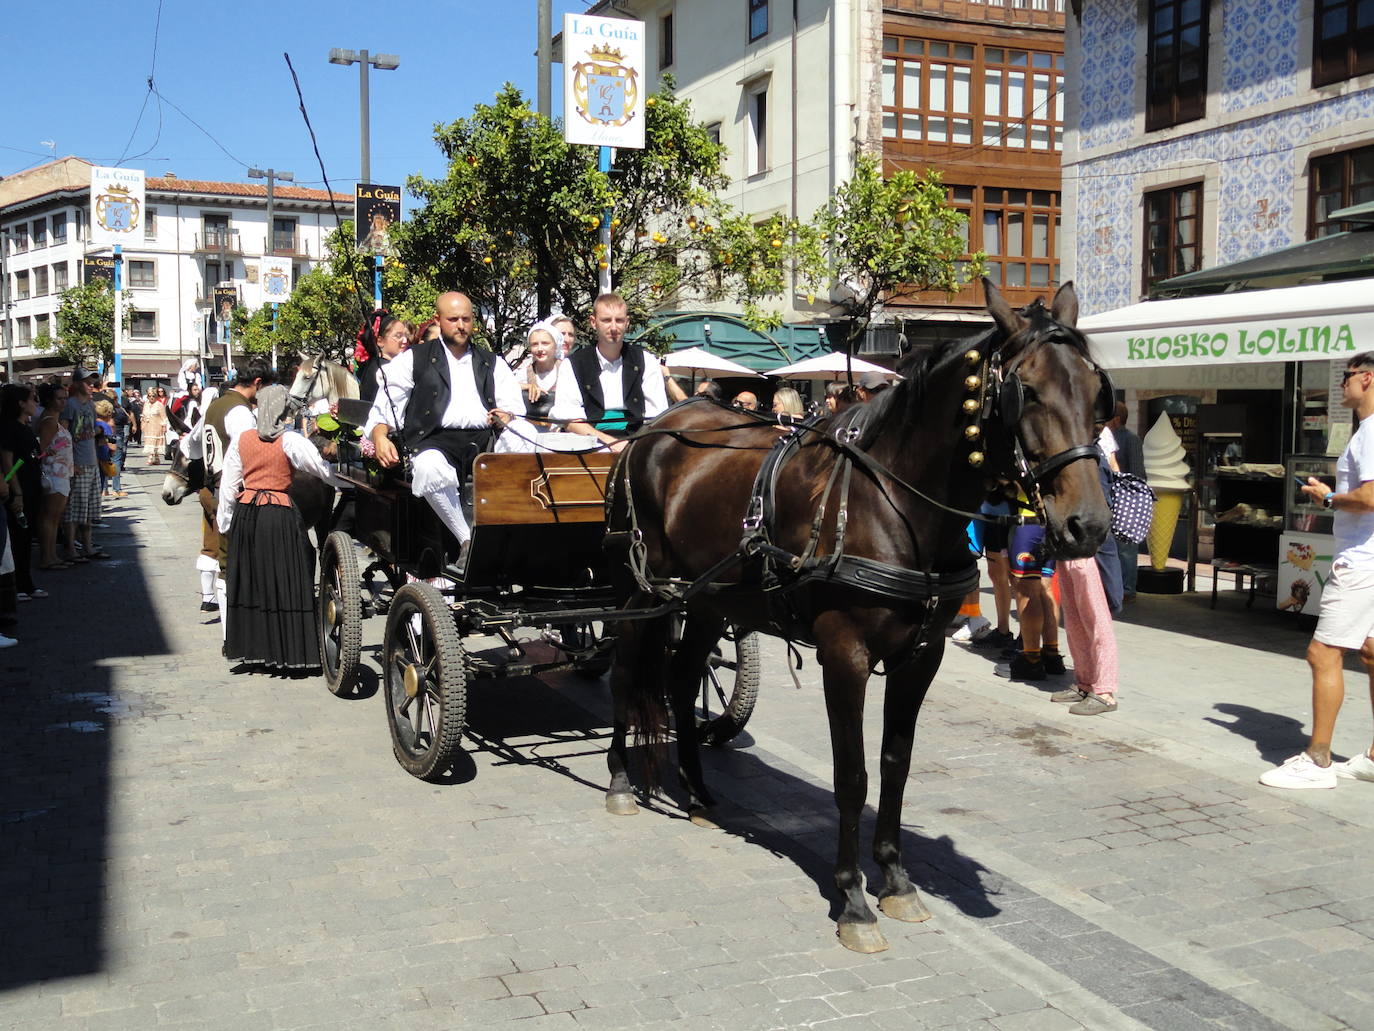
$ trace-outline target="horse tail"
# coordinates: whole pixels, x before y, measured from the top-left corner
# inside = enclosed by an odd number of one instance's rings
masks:
[[[627,714],[634,733],[633,742],[641,756],[645,786],[650,795],[658,794],[663,783],[664,770],[669,766],[668,745],[669,709],[664,685],[666,661],[641,668],[627,699]]]

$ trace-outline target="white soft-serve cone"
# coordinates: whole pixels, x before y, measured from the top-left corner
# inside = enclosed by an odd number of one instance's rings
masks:
[[[1168,416],[1163,413],[1142,440],[1147,482],[1157,495],[1151,526],[1147,537],[1152,569],[1160,573],[1166,568],[1169,551],[1184,495],[1192,488],[1187,479],[1190,472],[1186,459],[1186,452]]]

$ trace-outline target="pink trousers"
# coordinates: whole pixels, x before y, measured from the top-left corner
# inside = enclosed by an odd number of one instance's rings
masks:
[[[1096,694],[1115,694],[1118,689],[1118,657],[1112,617],[1095,559],[1085,558],[1058,561],[1057,568],[1060,584],[1063,621],[1074,667],[1076,686],[1081,690]]]

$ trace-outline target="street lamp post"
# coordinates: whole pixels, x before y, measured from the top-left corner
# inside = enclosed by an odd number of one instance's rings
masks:
[[[381,54],[371,55],[367,49],[357,51],[332,47],[329,54],[330,63],[346,66],[357,63],[360,67],[360,132],[361,166],[360,183],[370,184],[370,125],[369,102],[369,66],[384,70],[395,70],[399,65],[399,56],[392,54]]]
[[[264,248],[264,257],[274,256],[276,252],[274,237],[274,185],[277,180],[288,182],[294,182],[294,173],[286,171],[278,171],[271,168],[264,170],[255,167],[249,169],[247,174],[251,178],[261,178],[266,180],[266,219],[267,225]],[[277,312],[277,301],[272,303],[273,317],[273,336],[271,356],[272,364],[275,369],[277,362],[276,343],[275,336]]]

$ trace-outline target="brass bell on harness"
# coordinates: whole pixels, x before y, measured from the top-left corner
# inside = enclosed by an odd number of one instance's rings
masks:
[[[977,399],[973,398],[968,398],[962,402],[962,407],[965,412],[971,414],[977,411],[979,407],[979,403]]]
[[[969,363],[974,364],[978,363],[981,359],[981,355],[979,351],[975,349],[971,349],[965,353],[965,358]]]
[[[969,465],[975,468],[982,466],[985,457],[983,452],[979,451],[974,451],[969,454],[968,459]]]
[[[968,425],[964,430],[964,434],[967,439],[971,441],[976,440],[980,434],[980,426],[977,424]]]
[[[964,381],[966,389],[973,391],[978,389],[981,385],[981,380],[979,376],[975,375],[970,375]]]

